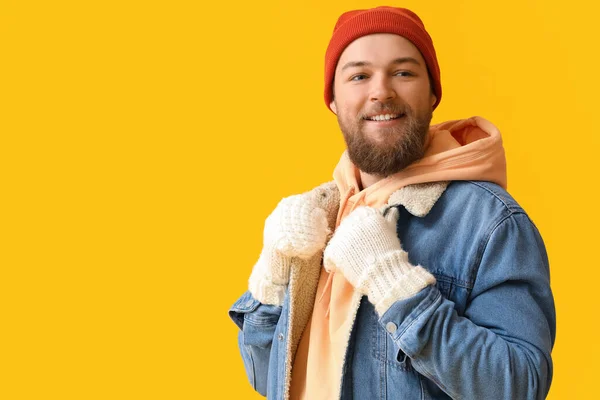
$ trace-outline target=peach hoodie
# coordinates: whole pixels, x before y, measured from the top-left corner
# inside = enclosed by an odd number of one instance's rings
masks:
[[[403,187],[411,184],[457,180],[481,180],[494,182],[506,188],[506,168],[505,155],[499,130],[490,122],[480,117],[473,117],[468,119],[451,121],[431,126],[426,143],[427,149],[424,157],[401,171],[382,180],[363,190],[361,186],[359,171],[344,152],[334,172],[334,179],[342,196],[336,226],[354,209],[359,206],[381,207],[386,204],[391,194]],[[339,272],[330,274],[322,267],[312,315],[302,335],[293,364],[290,394],[290,399],[331,400],[334,393],[339,393],[343,365],[347,343],[347,333],[352,327],[355,316],[350,306],[354,288]]]

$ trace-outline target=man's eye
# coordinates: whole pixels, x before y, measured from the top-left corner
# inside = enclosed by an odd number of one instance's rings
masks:
[[[366,78],[366,75],[364,74],[360,74],[352,76],[350,80],[353,81],[358,81],[362,80]]]
[[[407,71],[398,71],[394,74],[397,76],[402,76],[404,77],[413,76],[413,74],[411,72]]]

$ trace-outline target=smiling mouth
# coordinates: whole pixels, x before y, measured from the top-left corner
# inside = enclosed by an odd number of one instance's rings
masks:
[[[378,122],[395,120],[403,117],[406,114],[391,113],[393,114],[381,114],[370,116],[365,117],[364,120]]]

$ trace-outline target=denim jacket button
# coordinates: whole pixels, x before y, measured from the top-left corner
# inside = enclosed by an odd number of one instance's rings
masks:
[[[283,333],[279,333],[278,338],[279,341],[283,341],[284,337]]]
[[[386,325],[386,330],[390,333],[394,333],[397,329],[397,325],[392,322],[388,322]]]

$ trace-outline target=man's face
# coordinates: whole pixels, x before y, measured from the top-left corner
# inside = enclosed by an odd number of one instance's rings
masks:
[[[384,177],[396,173],[423,156],[425,141],[432,115],[432,108],[437,98],[432,92],[425,62],[419,50],[408,40],[395,34],[373,34],[356,39],[342,53],[336,68],[334,82],[334,99],[330,107],[336,114],[347,145],[350,159],[363,172]]]

